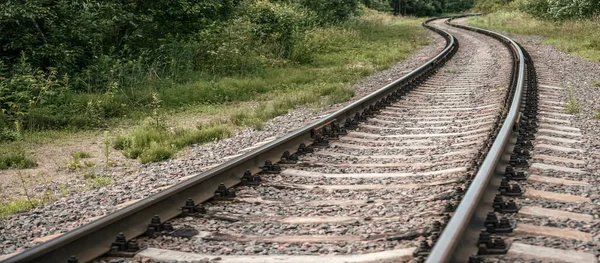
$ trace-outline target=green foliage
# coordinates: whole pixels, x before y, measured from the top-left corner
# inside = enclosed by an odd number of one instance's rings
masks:
[[[501,10],[513,11],[518,10],[530,14],[537,18],[555,21],[561,21],[575,19],[583,19],[590,18],[599,13],[600,7],[600,1],[596,0],[507,0],[477,0],[474,8],[478,11],[486,13],[490,13]]]
[[[5,169],[23,169],[32,167],[37,164],[29,157],[27,155],[24,151],[16,151],[6,152],[2,151],[0,154],[0,170]]]
[[[106,176],[102,176],[94,175],[86,179],[86,187],[89,191],[90,190],[101,188],[109,185],[113,183],[115,181],[111,178]]]
[[[413,1],[401,0],[388,0],[390,5],[394,11],[395,15],[405,15],[426,16],[430,16],[439,15],[445,13],[459,12],[464,11],[472,7],[474,3],[474,0],[417,0]]]
[[[518,8],[523,11],[533,15],[539,18],[542,18],[559,21],[557,20],[576,19],[589,18],[596,14],[600,8],[600,2],[597,0],[518,0],[517,3]]]
[[[580,104],[577,100],[574,93],[575,93],[574,88],[570,86],[569,87],[569,95],[566,104],[565,111],[568,113],[572,114],[579,113],[581,108]]]
[[[6,202],[0,202],[0,218],[13,214],[19,213],[28,210],[37,206],[44,203],[43,201],[38,199],[20,198],[14,200]]]
[[[508,3],[513,0],[476,0],[473,9],[484,14],[491,13],[501,10],[506,9],[510,9],[511,7]]]
[[[594,61],[600,61],[600,17],[583,20],[568,20],[557,23],[543,19],[538,19],[530,15],[517,11],[499,11],[488,15],[480,17],[473,17],[469,20],[471,24],[479,27],[519,34],[541,36],[545,37],[542,43],[553,45],[564,52],[575,54]]]
[[[162,127],[158,127],[151,125],[145,125],[136,128],[128,134],[117,138],[114,145],[115,149],[122,150],[125,155],[130,158],[137,158],[140,162],[144,163],[160,161],[168,159],[172,157],[175,151],[189,145],[208,142],[228,137],[232,134],[230,128],[222,125],[218,125],[203,127],[199,127],[196,129],[179,129],[172,132]]]
[[[68,78],[64,77],[61,81],[57,77],[57,71],[53,68],[49,68],[47,72],[39,70],[35,71],[30,67],[24,54],[22,54],[19,63],[16,67],[15,74],[8,78],[0,75],[0,124],[6,127],[11,123],[15,123],[16,130],[23,129],[19,126],[23,123],[29,129],[34,129],[38,128],[34,113],[37,108],[55,104],[63,101],[63,94],[68,88]]]
[[[78,151],[73,151],[75,152],[71,152],[71,157],[75,159],[80,159],[89,158],[90,156],[90,154],[86,152]]]
[[[272,3],[268,1],[258,1],[248,6],[247,15],[249,20],[252,24],[253,36],[266,52],[266,54],[271,54],[276,58],[290,58],[294,50],[295,45],[301,40],[303,33],[309,28],[314,26],[313,22],[315,19],[312,13],[300,7],[295,7],[289,4],[282,4]]]
[[[390,0],[362,0],[363,5],[368,8],[380,11],[390,12],[393,11],[392,6],[390,3]]]
[[[105,164],[108,166],[110,163],[110,146],[109,133],[108,131],[104,131],[104,148]]]
[[[351,17],[360,14],[360,0],[330,0],[326,1],[318,0],[300,0],[299,2],[305,7],[310,10],[316,13],[318,20],[321,24],[333,24],[342,22],[347,20]]]
[[[37,130],[67,127],[84,128],[105,127],[109,119],[129,115],[133,109],[148,108],[152,93],[164,94],[170,87],[200,79],[245,76],[263,72],[266,68],[283,66],[295,63],[307,64],[313,62],[315,46],[306,44],[306,34],[320,25],[341,23],[360,13],[359,0],[316,1],[312,0],[236,0],[211,1],[207,0],[105,1],[67,1],[33,0],[29,1],[9,1],[2,4],[3,10],[0,14],[0,84],[0,127],[10,127],[16,119],[28,130]],[[11,132],[2,128],[0,140],[14,140]],[[210,101],[231,101],[229,94]]]
[[[600,89],[600,80],[592,80],[592,86],[599,87]]]

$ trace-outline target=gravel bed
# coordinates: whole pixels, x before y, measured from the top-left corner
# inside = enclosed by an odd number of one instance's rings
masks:
[[[597,174],[589,173],[573,173],[561,171],[547,170],[540,169],[534,172],[536,174],[549,177],[559,178],[576,181],[582,181],[593,183],[597,177]]]
[[[398,185],[422,183],[443,182],[457,180],[464,177],[464,173],[453,173],[455,174],[450,174],[430,176],[412,176],[405,178],[338,178],[316,177],[299,177],[276,175],[267,175],[263,176],[264,181],[271,184],[276,184],[280,183],[285,184],[296,184],[319,185],[356,185],[369,184],[392,185]]]
[[[345,200],[365,200],[367,204],[369,200],[380,199],[390,201],[404,201],[413,199],[418,200],[426,200],[432,196],[445,196],[454,192],[454,188],[458,186],[457,184],[450,184],[441,186],[423,186],[418,188],[400,189],[384,189],[376,190],[354,191],[339,191],[335,192],[313,191],[286,189],[278,189],[271,187],[261,187],[256,189],[256,194],[262,197],[263,200],[282,200],[295,202],[314,201]]]
[[[278,243],[252,242],[244,244],[229,241],[191,242],[187,239],[164,237],[148,240],[148,245],[152,247],[190,252],[211,254],[216,255],[315,255],[327,255],[358,254],[378,252],[395,249],[414,247],[418,246],[419,241],[390,241],[358,242],[320,243]]]
[[[172,221],[174,228],[192,228],[198,231],[202,231],[214,233],[226,233],[246,235],[258,234],[265,237],[271,237],[283,235],[289,236],[308,235],[320,235],[341,236],[345,235],[358,236],[365,238],[377,238],[384,235],[392,236],[399,233],[412,232],[420,232],[430,227],[429,221],[422,218],[406,217],[400,218],[396,221],[367,220],[361,219],[346,223],[325,223],[303,224],[283,223],[275,221],[269,221],[269,218],[264,218],[263,223],[255,224],[248,224],[244,221],[231,222],[226,229],[222,229],[222,222],[217,219],[198,219],[182,218]]]
[[[582,203],[559,202],[555,201],[545,200],[540,199],[520,198],[513,198],[517,204],[528,206],[536,206],[546,208],[559,210],[563,211],[579,213],[584,214],[592,214],[596,211],[597,207],[593,204],[588,202]]]
[[[250,203],[242,202],[234,202],[226,204],[221,204],[212,202],[206,204],[207,208],[226,213],[240,213],[248,215],[260,216],[266,214],[284,216],[350,216],[357,215],[398,216],[404,214],[408,211],[415,214],[423,213],[428,215],[441,213],[448,197],[454,194],[451,192],[438,198],[434,197],[430,197],[422,200],[397,199],[403,203],[393,202],[396,200],[380,201],[375,201],[370,203],[368,199],[364,199],[364,203],[360,204],[344,205],[308,206],[304,203],[283,202],[279,203],[255,202]],[[225,225],[229,222],[223,221],[221,223]]]
[[[588,242],[550,237],[538,236],[519,236],[517,237],[511,237],[510,239],[516,242],[522,243],[530,245],[541,246],[559,249],[568,250],[573,250],[581,252],[592,253],[592,254],[596,253],[596,242]]]
[[[449,169],[459,167],[466,167],[470,164],[470,160],[461,162],[445,164],[426,165],[420,164],[416,164],[404,166],[390,167],[381,168],[365,167],[334,167],[330,166],[324,167],[305,167],[297,170],[299,170],[310,172],[327,173],[335,173],[333,174],[344,173],[346,174],[351,173],[410,173],[431,172]]]
[[[441,147],[433,149],[423,149],[401,148],[388,148],[366,149],[361,149],[341,147],[333,145],[333,147],[327,149],[332,152],[337,153],[351,155],[441,155],[450,152],[466,150],[464,146],[457,146],[453,145],[446,147]]]
[[[530,182],[526,181],[520,184],[521,188],[526,187],[524,188],[551,192],[564,194],[568,194],[577,196],[588,197],[590,196],[590,191],[591,191],[590,187],[582,186],[561,185],[541,183],[539,182]]]
[[[449,125],[444,129],[435,128],[413,129],[409,129],[405,128],[401,129],[389,129],[395,127],[376,125],[378,128],[374,128],[362,126],[360,128],[360,132],[367,132],[375,134],[395,135],[402,134],[412,135],[423,134],[435,134],[443,132],[444,133],[455,133],[466,132],[474,130],[483,129],[491,129],[491,123],[483,123],[478,125],[470,125],[466,128],[461,127],[462,125],[457,124],[453,125]]]
[[[564,229],[570,229],[577,230],[583,232],[589,233],[593,233],[597,232],[600,227],[600,222],[588,222],[569,219],[559,219],[547,217],[538,217],[525,215],[513,214],[504,214],[501,216],[517,222],[517,228],[520,223],[533,225],[540,226],[552,227]]]

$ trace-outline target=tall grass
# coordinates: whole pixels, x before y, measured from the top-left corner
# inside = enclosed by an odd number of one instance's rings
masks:
[[[130,134],[117,137],[114,147],[117,149],[122,150],[125,155],[130,158],[136,158],[142,163],[161,161],[171,158],[176,151],[188,145],[208,142],[228,137],[232,134],[230,128],[220,125],[213,125],[205,127],[199,127],[196,129],[178,129],[174,131],[170,131],[163,127],[159,127],[148,125],[144,125],[134,129]]]
[[[36,165],[35,161],[22,150],[17,148],[13,151],[14,148],[10,147],[13,149],[0,150],[0,170],[5,169],[23,169],[32,167]]]
[[[313,104],[318,105],[339,103],[349,100],[355,93],[350,87],[353,82],[378,70],[384,69],[405,58],[411,51],[428,42],[425,36],[426,30],[420,27],[421,19],[402,19],[374,12],[368,12],[364,17],[338,26],[313,29],[306,34],[303,45],[310,53],[310,62],[302,63],[283,62],[250,74],[202,79],[185,84],[179,84],[159,91],[162,108],[170,109],[182,106],[188,108],[198,105],[213,105],[217,106],[231,104],[239,106],[239,102],[256,101],[258,105],[226,110],[224,123],[198,129],[178,129],[172,132],[165,129],[145,126],[136,128],[128,134],[118,138],[114,147],[121,150],[128,156],[144,162],[157,161],[171,158],[176,151],[190,144],[201,143],[230,136],[232,130],[241,127],[249,127],[261,129],[266,121],[289,112],[299,106]]]
[[[578,55],[594,61],[600,62],[600,16],[591,19],[583,20],[569,20],[562,22],[555,22],[538,20],[527,14],[517,11],[499,11],[483,16],[470,18],[469,23],[475,26],[490,29],[505,31],[511,33],[526,35],[535,35],[544,37],[543,43],[553,45],[562,51]]]
[[[258,56],[254,53],[236,53],[232,50],[225,50],[219,56],[223,63],[231,63],[224,58],[238,58],[244,60],[235,62],[245,65],[244,74],[214,74],[204,70],[198,71],[186,66],[186,60],[197,58],[186,51],[181,61],[169,62],[181,66],[155,71],[138,69],[134,60],[128,67],[135,71],[130,76],[146,79],[142,82],[126,84],[138,87],[111,86],[103,93],[87,93],[69,94],[71,103],[63,107],[85,107],[84,110],[68,109],[75,113],[70,122],[77,127],[94,127],[97,121],[105,121],[100,126],[125,125],[131,131],[121,136],[113,146],[132,158],[136,158],[143,162],[157,161],[170,158],[179,150],[190,144],[201,143],[228,136],[234,129],[246,127],[260,128],[270,119],[285,114],[299,106],[333,104],[349,100],[355,94],[351,87],[354,82],[378,70],[382,70],[405,58],[410,52],[427,43],[427,30],[420,25],[423,19],[411,18],[399,18],[389,15],[366,10],[363,16],[338,25],[312,28],[303,37],[289,59],[276,59]],[[161,118],[168,118],[175,113],[195,112],[211,121],[215,120],[214,115],[219,115],[215,130],[209,127],[186,129],[176,127],[150,128],[146,125],[135,127],[154,112],[152,94],[156,94],[160,99]],[[198,73],[174,81],[168,77],[177,69],[184,71],[191,70]],[[234,38],[237,29],[233,28],[227,35],[234,39],[222,39],[222,41],[239,42],[243,40]],[[56,123],[65,121],[53,119],[61,116],[45,116],[39,120]],[[120,69],[114,77],[126,76],[129,69]],[[26,140],[37,137],[29,132]],[[251,57],[252,63],[241,58],[245,56]],[[14,143],[3,143],[9,147]],[[296,59],[292,56],[303,56]]]

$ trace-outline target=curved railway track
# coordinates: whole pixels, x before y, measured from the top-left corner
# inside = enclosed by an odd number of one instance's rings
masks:
[[[137,256],[166,261],[219,260],[223,262],[425,262],[496,262],[531,257],[514,251],[530,249],[527,237],[543,234],[546,229],[531,227],[523,211],[505,217],[514,229],[507,238],[524,242],[493,241],[486,247],[486,234],[481,232],[485,222],[488,231],[506,228],[505,221],[492,217],[494,206],[502,206],[520,197],[504,197],[501,205],[497,196],[501,182],[505,193],[519,192],[517,187],[507,188],[503,178],[507,172],[528,172],[535,133],[544,130],[537,123],[538,108],[544,107],[538,93],[535,68],[527,53],[514,41],[495,33],[444,22],[447,19],[431,19],[423,25],[443,36],[447,43],[443,50],[424,65],[375,92],[297,131],[258,147],[252,151],[93,222],[10,258],[5,262],[62,262],[91,261],[108,252],[110,256]],[[546,184],[558,181],[535,175],[529,177],[524,196],[551,192],[553,188]],[[503,243],[510,254],[493,258],[483,255],[486,249],[502,248]],[[581,183],[562,180],[562,184],[577,188]],[[545,213],[529,203],[529,213]],[[554,236],[575,234],[560,230]],[[561,215],[572,216],[563,211]]]

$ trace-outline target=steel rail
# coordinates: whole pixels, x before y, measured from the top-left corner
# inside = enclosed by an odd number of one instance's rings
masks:
[[[254,173],[259,171],[259,167],[267,160],[278,160],[284,151],[295,152],[299,144],[311,142],[314,131],[335,122],[343,124],[345,120],[377,103],[386,98],[391,98],[395,91],[412,88],[426,79],[440,68],[458,50],[458,42],[451,34],[443,30],[427,25],[437,18],[424,21],[423,26],[441,35],[446,41],[446,46],[441,52],[421,66],[393,82],[329,115],[252,151],[179,183],[167,189],[107,215],[97,220],[70,231],[58,237],[20,253],[3,261],[8,263],[17,262],[50,262],[65,263],[70,256],[76,256],[79,262],[88,262],[108,252],[111,245],[118,233],[123,232],[127,238],[136,237],[144,233],[153,215],[158,215],[164,221],[178,216],[181,212],[180,208],[188,198],[192,198],[196,203],[204,202],[214,196],[214,191],[220,183],[224,183],[229,188],[239,183],[244,171],[248,169]]]
[[[454,214],[437,241],[427,259],[426,263],[461,262],[469,262],[470,255],[476,255],[478,250],[477,243],[479,234],[484,227],[484,223],[487,213],[493,211],[492,205],[494,196],[498,191],[498,187],[515,145],[521,111],[522,96],[525,89],[525,72],[526,68],[524,52],[516,42],[505,36],[492,31],[469,26],[459,25],[448,22],[452,26],[488,35],[504,43],[514,55],[513,77],[516,77],[516,82],[512,83],[514,90],[513,98],[510,102],[510,109],[489,151]]]

